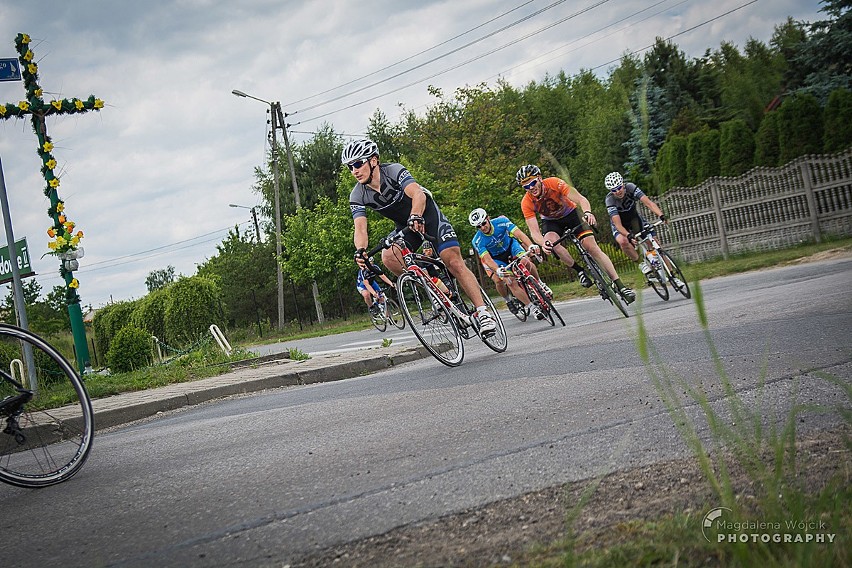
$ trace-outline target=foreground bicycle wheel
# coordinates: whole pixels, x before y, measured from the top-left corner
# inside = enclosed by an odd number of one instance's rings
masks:
[[[464,345],[458,328],[454,319],[432,290],[427,287],[417,276],[405,272],[397,281],[396,285],[401,310],[414,333],[426,349],[443,364],[453,367],[461,364],[464,356]]]
[[[669,282],[671,286],[687,299],[691,298],[691,293],[687,281],[678,265],[670,255],[666,251],[661,249],[659,252],[663,261],[670,267],[670,277]],[[675,279],[676,277],[682,285],[676,284]]]
[[[0,435],[0,480],[21,487],[35,488],[48,486],[65,481],[78,472],[85,462],[90,451],[94,432],[93,410],[85,388],[73,367],[58,351],[36,335],[16,327],[0,324]]]
[[[399,329],[404,329],[405,325],[405,320],[398,302],[392,298],[388,297],[386,299],[386,312],[388,321],[393,325]]]
[[[590,257],[586,258],[587,264],[586,268],[591,275],[603,299],[607,300],[618,309],[626,317],[630,317],[625,307],[622,303],[621,297],[617,290],[615,285],[606,272]]]

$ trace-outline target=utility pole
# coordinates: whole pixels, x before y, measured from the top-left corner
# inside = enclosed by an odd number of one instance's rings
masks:
[[[283,330],[284,320],[283,272],[280,263],[282,252],[281,240],[282,236],[281,223],[280,200],[279,173],[277,153],[277,139],[276,135],[278,118],[278,114],[280,111],[280,103],[273,101],[270,105],[272,133],[272,148],[273,170],[274,196],[275,223],[276,233],[276,260],[278,315],[278,331]]]
[[[287,125],[285,121],[285,115],[283,115],[279,104],[277,108],[278,116],[278,121],[282,129],[288,161],[290,176],[294,193],[295,205],[297,209],[301,207],[300,196],[299,190],[296,178],[294,164],[287,131]],[[319,293],[317,284],[314,279],[312,282],[312,293],[316,310],[318,323],[321,325],[325,322],[324,315],[321,303],[319,299]]]

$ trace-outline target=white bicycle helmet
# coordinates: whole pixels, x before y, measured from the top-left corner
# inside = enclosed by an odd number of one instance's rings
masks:
[[[482,208],[475,208],[469,215],[469,222],[471,226],[478,228],[480,224],[482,224],[488,216],[486,211]]]
[[[521,167],[518,171],[516,175],[516,181],[520,186],[523,181],[531,177],[539,176],[541,175],[541,171],[537,165],[529,164]]]
[[[341,154],[341,164],[347,164],[357,160],[365,160],[374,155],[378,156],[379,152],[378,147],[372,140],[366,139],[357,139],[349,142],[344,148]]]
[[[623,178],[620,173],[616,172],[612,172],[607,174],[604,181],[606,187],[608,191],[613,192],[619,190],[623,186],[624,182]]]

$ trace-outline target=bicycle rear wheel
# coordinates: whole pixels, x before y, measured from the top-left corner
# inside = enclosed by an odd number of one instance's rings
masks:
[[[0,444],[0,480],[19,487],[36,488],[48,486],[65,481],[77,473],[85,462],[91,449],[94,430],[93,410],[85,387],[71,364],[54,348],[35,334],[16,327],[0,324]],[[32,397],[26,400],[25,390],[32,391]]]
[[[552,299],[550,295],[546,294],[539,284],[535,281],[531,282],[535,287],[538,293],[543,300],[546,305],[548,316],[552,321],[554,316],[558,319],[562,326],[565,326],[565,322],[553,304]]]
[[[606,272],[602,270],[595,260],[589,254],[583,255],[587,270],[591,275],[603,299],[607,300],[621,312],[626,317],[630,317],[623,303],[614,283]]]
[[[434,292],[422,282],[421,278],[405,272],[396,282],[399,303],[403,314],[417,338],[430,353],[443,364],[453,367],[461,364],[464,356],[464,345],[455,320]]]
[[[524,280],[523,283],[524,288],[532,303],[538,307],[541,312],[545,317],[545,320],[549,322],[551,326],[555,326],[555,321],[549,305],[547,302],[547,297],[544,292],[532,278],[528,280]]]
[[[669,282],[675,290],[676,290],[687,299],[691,298],[691,293],[687,281],[678,265],[670,255],[665,250],[661,249],[659,251],[661,258],[670,268]],[[674,279],[678,279],[682,285],[678,285]]]
[[[387,296],[386,301],[386,312],[388,321],[393,325],[399,329],[404,329],[405,325],[405,320],[400,307],[397,301]]]

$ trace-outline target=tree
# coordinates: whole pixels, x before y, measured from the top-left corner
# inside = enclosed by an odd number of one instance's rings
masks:
[[[837,89],[830,94],[824,112],[825,123],[824,132],[824,151],[828,153],[840,151],[852,145],[852,91],[845,89]]]
[[[145,283],[148,290],[150,292],[164,288],[175,281],[175,269],[172,265],[168,265],[166,269],[160,269],[150,272],[146,278]]]
[[[821,104],[825,104],[830,93],[837,88],[852,89],[852,16],[850,0],[822,0],[823,7],[819,10],[828,14],[829,19],[811,23],[808,27],[809,35],[806,41],[799,43],[791,62],[805,74],[801,85],[796,92],[800,94],[807,93],[814,95]]]

